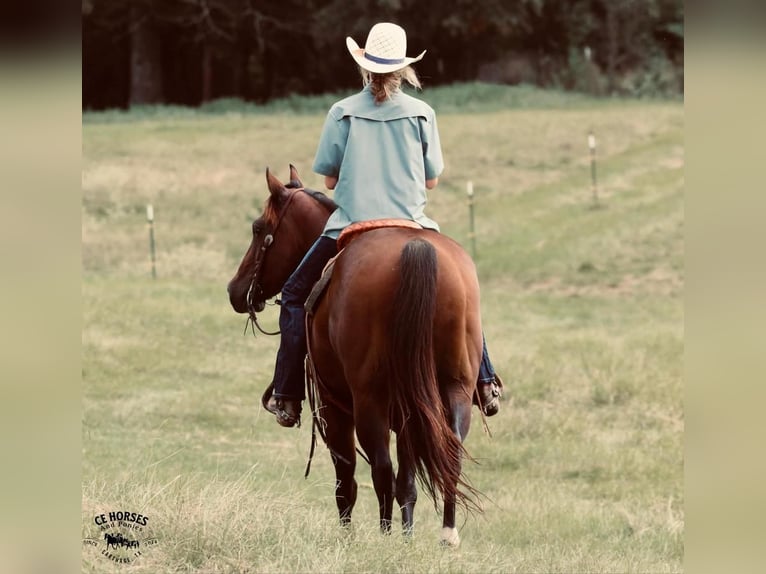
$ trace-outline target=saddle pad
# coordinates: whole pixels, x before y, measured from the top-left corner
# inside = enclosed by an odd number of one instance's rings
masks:
[[[345,228],[340,234],[337,240],[338,249],[341,250],[347,246],[353,239],[363,233],[374,229],[394,227],[405,228],[422,229],[421,225],[411,220],[401,219],[377,219],[353,223]]]

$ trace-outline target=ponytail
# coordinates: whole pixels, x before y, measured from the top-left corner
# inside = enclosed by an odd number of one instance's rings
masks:
[[[360,72],[365,86],[370,85],[373,96],[376,104],[379,105],[388,100],[400,89],[403,80],[417,89],[422,89],[421,84],[413,68],[408,66],[400,70],[383,74],[372,73],[360,67]]]

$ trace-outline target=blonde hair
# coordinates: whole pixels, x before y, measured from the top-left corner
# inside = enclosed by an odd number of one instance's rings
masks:
[[[359,69],[363,82],[365,86],[370,85],[376,104],[379,105],[390,98],[400,89],[402,81],[406,82],[417,89],[422,89],[421,84],[414,69],[408,66],[403,69],[382,74],[370,72],[360,67]]]

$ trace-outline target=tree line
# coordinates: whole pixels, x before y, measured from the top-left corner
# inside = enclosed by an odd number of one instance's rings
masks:
[[[359,86],[359,76],[345,48],[345,36],[352,36],[362,47],[371,26],[378,21],[393,21],[407,29],[409,56],[428,49],[427,57],[415,66],[425,86],[479,80],[512,84],[520,83],[597,93],[663,96],[683,94],[683,0],[181,0],[82,0],[83,108],[100,109],[151,103],[197,105],[217,98],[234,97],[259,103],[293,94],[317,94]]]

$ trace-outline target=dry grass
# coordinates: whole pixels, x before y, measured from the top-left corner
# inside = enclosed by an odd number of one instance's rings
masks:
[[[320,189],[320,177],[308,172],[324,115],[164,115],[86,122],[83,128],[83,537],[91,536],[96,513],[123,508],[147,513],[159,542],[130,566],[111,563],[92,548],[82,547],[84,572],[680,572],[683,558],[682,360],[683,350],[683,110],[679,104],[588,102],[564,108],[441,114],[439,119],[447,168],[428,210],[445,232],[468,245],[464,182],[473,180],[477,196],[478,256],[484,324],[490,352],[509,389],[500,415],[489,420],[493,438],[484,435],[477,421],[465,445],[479,463],[467,466],[467,476],[487,497],[483,515],[460,515],[462,547],[446,552],[435,544],[441,523],[427,499],[418,503],[415,540],[406,545],[398,534],[385,538],[377,532],[376,504],[365,462],[358,462],[359,500],[350,532],[338,529],[332,491],[334,476],[327,451],[320,445],[308,481],[302,478],[311,429],[283,430],[259,407],[259,397],[271,377],[277,340],[241,336],[244,320],[229,309],[225,287],[248,243],[250,221],[267,195],[262,172],[268,164],[285,178],[289,162],[297,165],[307,184]],[[587,131],[592,127],[598,137],[602,209],[591,209]],[[155,204],[159,278],[150,279],[145,204]],[[264,323],[276,325],[276,310],[268,309]]]

